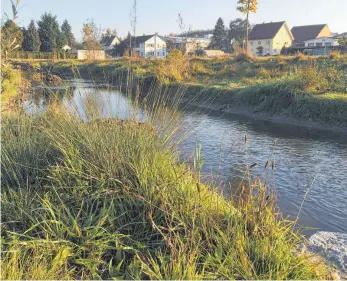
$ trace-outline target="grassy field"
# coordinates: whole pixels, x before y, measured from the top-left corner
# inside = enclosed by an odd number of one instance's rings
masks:
[[[209,104],[212,100],[214,105],[223,106],[228,105],[253,111],[292,117],[305,121],[309,121],[343,127],[347,127],[347,56],[334,54],[330,56],[310,57],[299,54],[291,57],[284,56],[261,58],[251,58],[247,56],[230,57],[214,59],[200,58],[187,58],[178,52],[174,52],[165,60],[152,60],[137,58],[126,58],[96,62],[92,62],[67,60],[58,62],[40,61],[32,62],[32,66],[53,69],[59,76],[81,76],[85,78],[99,79],[99,81],[117,83],[121,73],[129,72],[139,77],[152,77],[165,83],[187,87],[186,98],[192,100],[197,104]]]
[[[246,196],[226,198],[219,193],[216,186],[201,182],[200,170],[204,164],[198,148],[192,161],[186,161],[180,157],[177,144],[183,136],[176,138],[180,122],[179,115],[167,107],[169,99],[163,98],[163,90],[157,87],[146,101],[138,100],[136,104],[147,110],[148,122],[140,124],[137,117],[129,114],[129,121],[102,119],[101,110],[97,100],[89,99],[83,104],[88,120],[82,120],[58,103],[52,103],[44,114],[36,116],[27,115],[19,110],[14,114],[2,116],[1,144],[2,148],[1,175],[1,216],[2,262],[0,279],[191,279],[331,279],[329,269],[321,262],[298,250],[298,245],[306,240],[300,232],[294,229],[294,222],[283,219],[276,205],[276,197],[259,181],[244,183],[241,190],[247,190]]]

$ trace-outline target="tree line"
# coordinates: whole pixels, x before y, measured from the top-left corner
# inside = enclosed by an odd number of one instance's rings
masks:
[[[68,45],[72,48],[76,47],[76,42],[71,26],[67,20],[62,21],[64,22],[60,26],[56,16],[46,12],[41,17],[37,23],[32,19],[27,27],[20,28],[14,19],[7,19],[2,27],[2,40],[11,37],[16,40],[18,47],[15,49],[20,50],[36,52],[40,51],[43,52],[53,52],[61,49],[64,45]]]

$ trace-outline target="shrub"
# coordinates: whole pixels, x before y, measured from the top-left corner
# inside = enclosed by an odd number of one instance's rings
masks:
[[[181,81],[186,78],[190,77],[190,67],[189,58],[179,50],[177,49],[173,49],[169,54],[166,60],[159,64],[157,68],[156,69],[156,74],[158,78],[162,80],[164,79],[168,79],[171,81]]]
[[[253,60],[254,56],[249,52],[241,52],[240,54],[236,55],[235,60],[237,62],[249,62]]]
[[[341,55],[340,51],[336,50],[334,50],[330,52],[330,58],[333,59],[338,59],[342,56]]]

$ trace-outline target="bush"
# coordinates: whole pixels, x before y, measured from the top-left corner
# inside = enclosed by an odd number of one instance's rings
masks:
[[[171,81],[181,81],[184,79],[188,78],[190,75],[190,65],[188,56],[184,55],[181,50],[175,49],[169,53],[169,54],[166,60],[159,64],[159,65],[156,69],[156,74],[159,79],[163,80],[167,79]]]
[[[17,110],[24,97],[29,86],[29,82],[21,76],[21,71],[13,68],[10,64],[5,64],[2,68],[1,92],[1,99],[2,111]]]
[[[338,59],[342,56],[341,55],[340,51],[336,50],[334,50],[330,52],[330,58],[333,59]]]
[[[236,56],[235,59],[236,62],[251,62],[253,60],[254,56],[249,52],[242,52]]]

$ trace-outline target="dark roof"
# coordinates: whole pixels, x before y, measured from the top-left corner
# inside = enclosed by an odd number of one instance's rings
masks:
[[[271,39],[275,37],[275,36],[283,25],[284,23],[285,25],[285,21],[281,21],[283,22],[275,22],[259,24],[255,25],[249,35],[249,40],[254,40]]]
[[[322,30],[326,25],[327,24],[320,24],[318,25],[296,26],[292,28],[292,30],[291,31],[294,37],[294,42],[296,43],[300,43],[304,41],[317,38],[317,37]]]
[[[117,36],[111,35],[107,35],[103,36],[100,42],[105,46],[109,46],[116,37]]]

